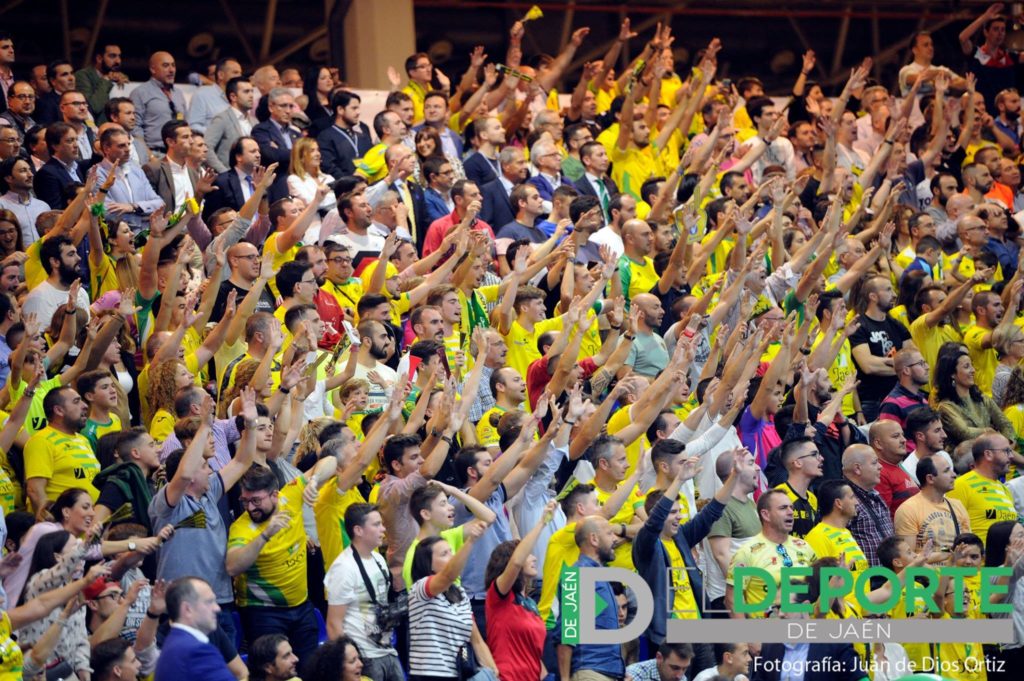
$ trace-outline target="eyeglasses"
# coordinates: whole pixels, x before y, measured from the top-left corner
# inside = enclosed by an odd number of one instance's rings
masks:
[[[922,360],[906,365],[910,368],[921,365],[927,366],[927,361],[922,359]]]
[[[31,101],[37,98],[35,94],[29,93],[24,93],[22,94],[11,95],[11,98],[16,99],[27,101]]]
[[[351,257],[345,258],[347,257],[332,257],[327,259],[329,262],[339,264],[350,264],[354,261]]]
[[[793,560],[789,555],[784,545],[780,544],[776,546],[776,550],[782,560],[784,567],[789,568],[793,567]]]
[[[799,460],[807,458],[824,458],[820,452],[815,452],[800,456],[798,459]]]
[[[1009,456],[1014,452],[1014,448],[993,448],[986,451],[1002,452]]]
[[[94,600],[99,601],[108,598],[114,601],[120,600],[124,597],[124,593],[121,591],[116,591],[99,596]]]
[[[256,259],[260,256],[257,254],[250,254],[248,255],[238,255],[232,256],[239,259],[248,260],[252,261]]]
[[[253,507],[257,507],[261,505],[271,495],[261,495],[257,497],[244,498],[240,498],[239,501],[243,508]]]
[[[80,101],[73,101],[65,102],[69,105],[74,106],[87,106],[87,102],[84,100]]]

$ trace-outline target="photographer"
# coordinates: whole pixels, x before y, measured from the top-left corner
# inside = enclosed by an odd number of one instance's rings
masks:
[[[388,607],[391,574],[383,557],[378,550],[384,542],[385,534],[383,521],[377,506],[363,503],[354,503],[347,508],[345,514],[345,529],[352,542],[331,566],[325,579],[328,603],[327,624],[328,638],[334,640],[345,635],[356,643],[361,654],[363,666],[362,675],[376,681],[404,681],[404,675],[397,652],[391,644],[391,632],[388,622],[378,622],[378,609]]]

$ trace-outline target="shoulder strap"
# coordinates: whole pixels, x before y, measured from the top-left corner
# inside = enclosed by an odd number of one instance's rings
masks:
[[[961,533],[959,523],[953,508],[949,499],[944,497],[944,500],[949,510],[954,525],[955,533],[955,537]]]
[[[369,594],[371,600],[374,605],[379,605],[375,591],[366,571],[363,565],[363,561],[358,551],[353,548],[353,556],[365,586]],[[376,564],[376,560],[371,556],[371,560]],[[379,563],[377,568],[380,569]]]

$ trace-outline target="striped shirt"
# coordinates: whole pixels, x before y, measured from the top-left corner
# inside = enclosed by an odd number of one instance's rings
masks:
[[[427,582],[434,577],[426,577],[415,582],[410,592],[409,603],[410,636],[409,647],[409,675],[453,678],[459,676],[457,658],[459,649],[469,642],[472,633],[473,619],[469,597],[461,586],[456,586],[461,596],[460,600],[453,604],[442,594],[432,598],[427,594]]]

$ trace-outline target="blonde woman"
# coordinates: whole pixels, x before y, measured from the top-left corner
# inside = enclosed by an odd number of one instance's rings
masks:
[[[290,197],[301,199],[307,206],[315,200],[318,185],[331,185],[336,179],[320,170],[321,154],[317,140],[309,138],[300,138],[293,146],[290,164],[292,172],[286,180]],[[303,240],[305,244],[318,242],[320,226],[320,218],[328,211],[336,207],[337,200],[333,192],[328,192],[318,207],[320,215],[312,221]]]
[[[992,397],[1000,407],[1005,407],[1004,398],[1007,384],[1013,369],[1019,366],[1024,358],[1024,329],[1016,325],[1012,325],[1008,328],[996,328],[992,334],[992,342],[997,354],[998,361],[992,385]]]

